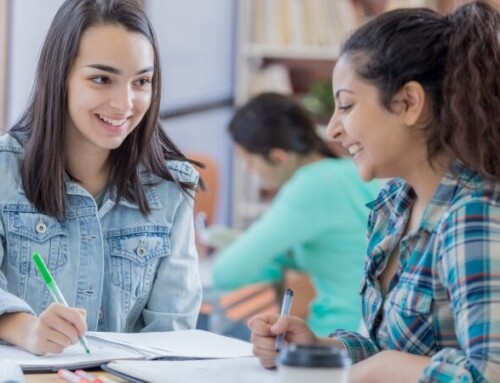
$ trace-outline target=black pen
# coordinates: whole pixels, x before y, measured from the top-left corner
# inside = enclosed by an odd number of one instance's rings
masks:
[[[280,316],[285,316],[289,315],[291,307],[293,296],[293,290],[289,288],[285,291],[283,299]],[[282,333],[276,336],[275,345],[276,352],[279,352],[281,349],[283,344],[284,338],[285,333]]]

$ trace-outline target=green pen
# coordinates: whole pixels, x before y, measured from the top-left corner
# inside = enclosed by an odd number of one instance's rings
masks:
[[[38,252],[33,252],[32,257],[36,266],[43,278],[54,300],[55,301],[69,307],[65,299],[52,276],[46,265]],[[87,342],[84,337],[79,337],[79,341],[85,350],[87,354],[90,354],[90,350]]]

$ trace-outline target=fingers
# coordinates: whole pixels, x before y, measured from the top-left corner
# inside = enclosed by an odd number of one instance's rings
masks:
[[[60,353],[67,347],[78,342],[78,337],[84,335],[87,328],[85,318],[86,314],[84,310],[80,309],[70,308],[58,303],[54,303],[41,313],[37,320],[32,332],[32,338],[30,350],[37,354],[56,353]]]
[[[259,336],[253,333],[252,332],[251,339],[253,346],[253,354],[258,357],[260,362],[263,367],[268,368],[273,368],[276,364],[275,360],[277,356],[275,344],[275,337],[267,337]]]
[[[266,313],[264,314],[260,314],[253,317],[249,320],[247,324],[251,331],[257,335],[262,336],[274,336],[275,334],[270,329],[273,324],[280,318],[280,314],[274,314]]]
[[[278,314],[260,314],[250,319],[247,326],[252,330],[251,339],[253,346],[253,354],[258,357],[262,366],[269,368],[275,367],[276,363],[276,352],[275,339],[277,335],[285,333],[285,340],[287,343],[292,342],[306,344],[313,344],[317,342],[316,337],[301,318],[292,316],[281,316]]]

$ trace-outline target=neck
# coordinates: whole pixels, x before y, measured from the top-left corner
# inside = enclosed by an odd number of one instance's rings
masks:
[[[99,151],[92,153],[85,152],[77,149],[73,150],[67,148],[65,157],[66,165],[66,170],[70,175],[76,179],[79,184],[94,196],[98,195],[105,187],[108,181],[110,168],[109,159],[109,152]]]
[[[422,215],[425,208],[429,205],[444,175],[448,169],[451,163],[450,159],[443,155],[438,157],[433,163],[433,167],[427,160],[418,165],[409,176],[405,177],[406,181],[411,185],[417,197],[413,209],[418,216]]]

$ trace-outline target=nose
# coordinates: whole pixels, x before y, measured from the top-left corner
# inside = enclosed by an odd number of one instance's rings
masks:
[[[329,138],[333,140],[333,141],[340,142],[344,131],[340,120],[338,116],[338,112],[335,110],[328,124],[326,133],[328,137]]]
[[[110,102],[110,106],[121,113],[125,113],[131,110],[133,106],[133,99],[134,95],[133,91],[129,85],[125,85],[115,89]]]

